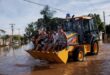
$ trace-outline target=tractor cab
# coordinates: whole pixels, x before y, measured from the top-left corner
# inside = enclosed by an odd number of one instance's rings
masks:
[[[71,18],[70,20],[66,21],[63,27],[64,27],[65,32],[70,33],[77,33],[78,37],[78,42],[81,44],[85,43],[89,43],[89,44],[96,40],[100,40],[99,39],[98,29],[93,19],[91,18],[93,17],[84,16],[79,17]]]

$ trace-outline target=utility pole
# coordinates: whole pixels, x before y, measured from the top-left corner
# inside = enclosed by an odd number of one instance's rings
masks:
[[[11,46],[13,43],[13,39],[14,27],[15,24],[10,24],[11,26],[12,35],[11,38]]]
[[[18,35],[20,35],[20,28],[18,28]]]
[[[106,33],[106,21],[105,16],[105,12],[103,10],[103,17],[104,23],[105,35]]]
[[[19,39],[18,43],[20,44],[21,40],[20,39],[20,28],[18,28],[18,39]]]
[[[103,39],[105,43],[107,40],[106,28],[106,23],[105,12],[103,10],[103,15],[104,23],[104,27],[105,31],[103,37],[105,38]]]

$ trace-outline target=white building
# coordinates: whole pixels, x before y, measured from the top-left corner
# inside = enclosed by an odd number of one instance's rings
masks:
[[[5,31],[1,29],[0,30],[0,45],[3,45],[3,39],[2,41],[1,36],[5,34],[6,31]]]
[[[4,40],[0,39],[0,45],[3,45],[3,41]]]

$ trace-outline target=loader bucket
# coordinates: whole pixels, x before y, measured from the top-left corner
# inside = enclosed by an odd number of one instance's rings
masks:
[[[57,52],[43,51],[29,50],[27,50],[27,51],[30,55],[36,59],[40,59],[45,60],[52,62],[61,63],[65,63],[66,65],[68,58],[68,51],[65,49]]]

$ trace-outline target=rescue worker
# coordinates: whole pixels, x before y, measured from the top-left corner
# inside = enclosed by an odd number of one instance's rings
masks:
[[[70,20],[71,26],[70,27],[71,31],[77,32],[76,31],[76,27],[74,15],[73,15],[71,19]]]

